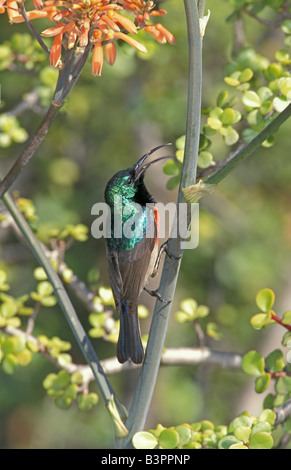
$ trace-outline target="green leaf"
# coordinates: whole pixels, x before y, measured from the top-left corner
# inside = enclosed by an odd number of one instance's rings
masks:
[[[252,91],[246,91],[242,96],[242,101],[245,106],[253,108],[258,108],[261,106],[261,102],[260,98],[256,92]]]
[[[252,350],[247,353],[243,356],[242,363],[242,367],[243,371],[250,375],[259,376],[263,374],[264,372],[264,366],[265,364],[264,359],[262,355],[256,351]]]
[[[18,369],[19,365],[17,358],[14,354],[10,354],[10,353],[6,355],[1,364],[4,372],[8,374],[12,374]]]
[[[167,175],[176,175],[180,173],[180,169],[176,161],[172,159],[170,159],[164,164],[163,168],[163,172]]]
[[[266,313],[270,311],[274,303],[275,297],[274,292],[270,289],[266,288],[259,291],[256,296],[256,302],[257,306],[262,310],[260,311],[266,312]]]
[[[251,427],[240,425],[239,425],[235,427],[234,432],[234,436],[239,440],[243,441],[244,443],[248,442],[249,438],[250,435],[252,431]]]
[[[230,446],[238,444],[243,444],[242,441],[238,440],[235,436],[229,435],[226,436],[219,440],[218,444],[218,448],[221,449],[229,449],[230,447]]]
[[[256,393],[262,393],[266,390],[270,383],[271,377],[270,373],[265,373],[256,379],[255,385],[255,389]]]
[[[284,313],[282,317],[282,323],[285,324],[291,324],[291,311],[288,311]]]
[[[213,160],[213,157],[211,153],[207,151],[203,151],[199,153],[198,157],[198,161],[197,163],[199,167],[204,169],[209,167],[211,164]]]
[[[253,76],[253,72],[252,69],[248,68],[245,68],[241,73],[239,77],[240,82],[242,83],[247,82],[251,80]]]
[[[151,433],[146,431],[140,431],[142,432],[138,432],[133,436],[132,441],[134,448],[139,449],[153,449],[157,446],[158,442],[157,438]]]
[[[278,86],[279,90],[282,94],[284,96],[289,100],[291,100],[291,77],[281,77],[278,81]]]
[[[271,426],[275,424],[276,418],[276,413],[271,409],[264,409],[261,413],[258,419],[260,423],[261,422],[266,422]]]
[[[191,440],[193,432],[191,426],[187,424],[181,424],[183,425],[175,426],[175,430],[178,432],[179,436],[179,445],[183,446],[189,443]]]
[[[253,316],[250,321],[251,325],[256,329],[260,329],[265,325],[271,320],[271,313],[269,312],[267,313],[260,313]]]
[[[273,371],[274,373],[279,372],[283,370],[285,366],[285,364],[282,351],[278,349],[277,349],[273,351],[266,357],[266,365],[268,369]]]
[[[281,49],[282,50],[278,50],[275,54],[275,57],[278,62],[288,65],[291,63],[291,59],[288,51]]]
[[[166,184],[166,188],[169,190],[172,190],[176,188],[179,184],[180,180],[180,176],[173,176],[168,180]]]
[[[139,305],[138,308],[138,317],[141,318],[147,318],[149,315],[149,311],[147,307],[143,305]]]
[[[50,282],[46,281],[43,281],[38,284],[37,289],[38,294],[43,297],[50,296],[53,292],[53,287]]]
[[[190,316],[194,316],[198,305],[196,301],[197,300],[195,300],[191,298],[187,298],[183,300],[182,300],[180,304],[181,309],[185,312]]]
[[[275,110],[275,111],[280,112],[284,111],[284,110],[289,104],[289,103],[285,97],[275,97],[273,101],[273,106]]]
[[[216,130],[220,129],[222,126],[222,122],[218,118],[209,116],[211,117],[208,117],[207,122],[208,125],[211,129]]]
[[[175,143],[177,149],[180,150],[184,150],[185,146],[185,143],[186,137],[187,136],[183,135],[177,139]]]
[[[55,405],[59,408],[65,410],[70,408],[72,403],[72,399],[68,397],[59,397],[55,399]]]
[[[206,332],[208,336],[212,337],[212,338],[217,340],[221,339],[222,335],[223,334],[219,331],[218,326],[217,324],[213,322],[209,322],[208,324],[207,322]]]
[[[239,82],[238,78],[231,76],[227,76],[229,77],[224,77],[224,79],[225,83],[229,85],[230,86],[235,87],[239,85],[240,85],[240,80]]]
[[[234,124],[236,122],[237,116],[235,110],[234,110],[231,108],[226,108],[220,116],[220,119],[223,124],[226,125]]]
[[[161,432],[158,439],[159,445],[159,446],[164,449],[173,449],[177,447],[179,443],[179,436],[178,432],[174,429],[166,429]]]
[[[281,28],[284,33],[287,34],[291,34],[291,19],[285,19],[281,24]]]
[[[273,439],[270,433],[264,432],[259,432],[252,435],[251,436],[249,442],[249,449],[271,449],[273,446]]]
[[[3,346],[3,350],[4,354],[6,354],[11,353],[16,354],[24,350],[25,348],[25,338],[21,336],[15,335],[16,336],[11,336],[6,339]]]

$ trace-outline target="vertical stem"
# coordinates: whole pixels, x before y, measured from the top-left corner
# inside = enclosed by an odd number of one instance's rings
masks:
[[[150,405],[158,373],[162,351],[164,345],[170,313],[180,266],[180,260],[175,261],[166,256],[159,289],[161,296],[170,302],[166,304],[157,300],[152,321],[145,358],[141,371],[132,404],[126,424],[129,434],[120,442],[120,446],[124,448],[131,447],[131,439],[136,432],[143,429]],[[187,20],[189,51],[188,101],[187,114],[185,151],[178,199],[178,203],[183,200],[181,188],[195,183],[199,143],[200,129],[201,101],[202,71],[202,51],[197,4],[195,0],[184,0],[185,11]],[[176,255],[182,255],[181,243],[182,239],[178,237],[169,240],[169,250]]]

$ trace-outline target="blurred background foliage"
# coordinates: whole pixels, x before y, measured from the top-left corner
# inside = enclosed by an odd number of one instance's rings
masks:
[[[82,223],[90,228],[94,219],[91,215],[92,204],[102,201],[105,184],[115,172],[130,165],[149,149],[164,142],[173,142],[185,132],[187,96],[187,42],[185,16],[181,0],[168,0],[163,4],[168,13],[163,23],[176,37],[176,46],[161,46],[144,38],[149,53],[146,57],[124,44],[119,47],[116,64],[112,68],[105,64],[101,78],[93,77],[88,63],[68,100],[36,155],[13,187],[23,197],[34,200],[37,217],[34,224],[41,239],[47,243],[51,229],[62,229],[68,224]],[[278,314],[290,308],[291,212],[290,122],[277,133],[274,147],[261,149],[224,181],[213,194],[200,203],[200,241],[198,247],[184,254],[173,310],[178,310],[180,301],[186,296],[210,307],[210,319],[218,323],[223,336],[220,340],[210,339],[207,344],[217,349],[242,353],[251,348],[276,348],[276,335],[254,331],[249,322],[252,315],[256,313],[255,296],[259,289],[270,286],[276,293],[276,310]],[[91,411],[83,412],[73,405],[68,411],[57,409],[42,387],[45,376],[56,369],[42,357],[35,356],[31,364],[10,376],[0,370],[0,448],[103,448],[112,446],[112,425],[101,399]],[[250,378],[241,373],[210,367],[180,367],[161,368],[147,425],[154,428],[158,422],[166,425],[209,419],[218,424],[228,422],[248,405],[248,411],[253,412],[255,392],[249,392]],[[37,128],[50,97],[50,86],[57,77],[41,50],[21,74],[10,66],[1,70],[1,112],[13,110],[26,94],[38,89],[42,102],[18,116],[19,125],[23,130],[13,135],[11,147],[1,147],[1,175],[6,172],[23,147],[22,141]],[[233,12],[232,2],[209,0],[205,3],[211,14],[203,44],[203,108],[214,106],[218,93],[227,87],[223,81],[225,65],[232,55],[235,45],[235,25],[224,20]],[[6,268],[12,295],[19,296],[35,290],[37,282],[31,273],[37,264],[27,249],[8,231],[1,230],[1,266]],[[94,268],[99,269],[98,285],[109,285],[103,240],[97,240],[89,235],[85,243],[75,243],[66,254],[66,263],[83,281],[88,282],[88,272]],[[246,16],[243,22],[245,33],[244,46],[251,46],[273,62],[275,51],[282,48],[283,32],[267,27]],[[59,308],[55,306],[49,309],[43,308],[38,316],[35,334],[45,333],[49,337],[56,335],[72,343],[73,362],[84,363],[83,358]],[[162,173],[162,164],[149,171],[147,184],[156,199],[163,202],[176,201],[176,190],[165,190],[168,177]],[[172,316],[167,337],[167,346],[197,346],[196,332],[187,325],[177,324]],[[132,370],[109,378],[120,400],[128,406],[136,383],[137,373]],[[14,39],[16,48],[21,48],[24,40],[29,42],[25,25],[9,25],[3,14],[0,18],[0,44],[4,45],[13,33],[21,33]],[[98,339],[92,340],[100,359],[115,355],[115,346]],[[225,157],[229,151],[221,139],[213,139],[212,152],[216,160]],[[77,299],[73,298],[80,319],[86,330],[90,329],[87,312]],[[152,310],[153,300],[143,293],[140,301]],[[149,323],[149,319],[142,321],[142,333],[148,333]],[[2,63],[6,56],[3,46],[0,52]],[[43,24],[40,20],[35,26],[41,32]],[[154,289],[159,283],[156,279],[152,284]]]

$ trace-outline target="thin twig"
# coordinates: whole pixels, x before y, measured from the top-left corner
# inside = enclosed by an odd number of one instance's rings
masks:
[[[50,51],[38,33],[35,29],[30,20],[28,16],[25,8],[24,3],[20,3],[19,6],[20,11],[21,9],[21,13],[26,23],[28,28],[31,32],[42,48],[47,55],[50,55]]]
[[[291,103],[270,123],[250,142],[243,147],[238,150],[230,159],[226,158],[224,161],[225,163],[217,170],[205,179],[204,182],[206,184],[217,184],[221,181],[232,171],[240,164],[248,158],[254,151],[258,149],[261,145],[267,138],[275,133],[280,127],[291,115]]]
[[[51,104],[41,124],[23,152],[14,163],[0,184],[0,198],[2,198],[5,193],[11,186],[21,173],[43,141],[50,127],[64,103],[67,97],[75,85],[86,62],[89,53],[91,49],[91,44],[85,47],[81,57],[74,58],[74,50],[68,50],[65,62],[65,67],[59,71],[59,75],[53,99]],[[77,62],[77,67],[74,66]],[[74,75],[71,75],[73,70]]]

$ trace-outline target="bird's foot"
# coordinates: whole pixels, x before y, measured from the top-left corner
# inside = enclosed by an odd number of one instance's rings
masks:
[[[144,290],[149,294],[152,296],[156,297],[159,300],[164,303],[170,303],[170,301],[168,301],[162,298],[161,294],[156,290],[150,290],[145,287],[144,286]]]

